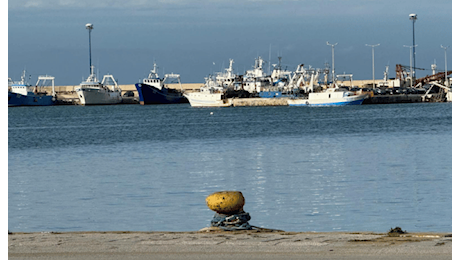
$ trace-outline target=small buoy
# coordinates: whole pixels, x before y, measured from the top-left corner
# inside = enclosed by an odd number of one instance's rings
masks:
[[[210,112],[210,115],[213,115],[213,112]]]
[[[218,213],[226,214],[235,213],[243,210],[243,208],[245,201],[242,193],[238,191],[219,191],[221,192],[216,192],[208,196],[206,199],[207,206],[212,210]]]

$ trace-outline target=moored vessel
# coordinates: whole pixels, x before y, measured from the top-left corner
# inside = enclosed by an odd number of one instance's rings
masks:
[[[54,87],[54,77],[50,76],[39,76],[37,82],[35,86],[29,84],[26,79],[26,71],[24,70],[20,81],[14,82],[9,80],[8,99],[8,107],[19,106],[48,106],[56,104],[56,93]],[[40,83],[46,84],[44,83],[49,79],[52,83],[52,91],[51,95],[44,91]]]
[[[184,97],[185,96],[192,107],[228,107],[232,105],[232,99],[226,98],[225,95],[225,89],[217,84],[215,80],[210,76],[205,79],[205,86],[201,87],[199,92],[189,92],[184,93]]]
[[[113,76],[109,74],[104,76],[102,81],[100,83],[93,72],[93,68],[92,66],[90,76],[86,80],[81,83],[79,87],[75,89],[79,99],[81,105],[99,105],[114,104],[118,104],[122,102],[121,88],[119,88],[117,83]]]
[[[162,80],[157,73],[157,66],[154,62],[153,68],[150,72],[147,78],[143,79],[142,83],[136,83],[135,86],[138,92],[139,96],[139,102],[141,105],[152,104],[165,104],[186,103],[187,99],[183,95],[182,90],[178,90],[167,87],[166,81],[170,78],[174,78],[178,80],[179,85],[181,86],[180,78],[180,74],[166,74]]]
[[[332,106],[355,105],[361,105],[364,100],[369,95],[365,94],[362,94],[349,91],[345,91],[334,88],[329,88],[322,92],[308,93],[308,98],[296,98],[288,100],[288,106]]]
[[[81,83],[79,87],[75,89],[79,99],[81,105],[97,105],[118,104],[122,102],[121,90],[113,76],[108,74],[104,76],[102,82],[99,82],[94,72],[94,67],[91,61],[91,31],[93,28],[92,24],[88,23],[85,28],[89,30],[89,54],[90,70],[90,74],[86,80]]]

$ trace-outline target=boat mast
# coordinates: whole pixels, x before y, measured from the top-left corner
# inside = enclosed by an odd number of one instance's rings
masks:
[[[334,59],[334,47],[339,43],[332,44],[328,42],[325,43],[330,46],[331,46],[332,50],[332,83],[334,88],[336,87],[335,84],[335,68],[334,64],[335,66]]]

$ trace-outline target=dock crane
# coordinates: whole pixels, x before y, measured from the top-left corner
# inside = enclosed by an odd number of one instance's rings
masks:
[[[411,77],[410,72],[411,67],[409,66],[398,64],[396,64],[396,78],[402,81],[405,81],[407,77]],[[412,69],[422,70],[426,70],[427,69],[421,68],[412,67]]]

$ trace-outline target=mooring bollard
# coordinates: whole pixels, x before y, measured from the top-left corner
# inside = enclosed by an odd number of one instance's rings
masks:
[[[238,191],[219,191],[221,192],[216,192],[208,196],[206,199],[207,206],[212,210],[216,212],[213,219],[211,221],[211,227],[218,227],[224,230],[249,230],[253,228],[248,222],[251,218],[249,213],[244,212],[243,208],[245,201],[242,193]]]

